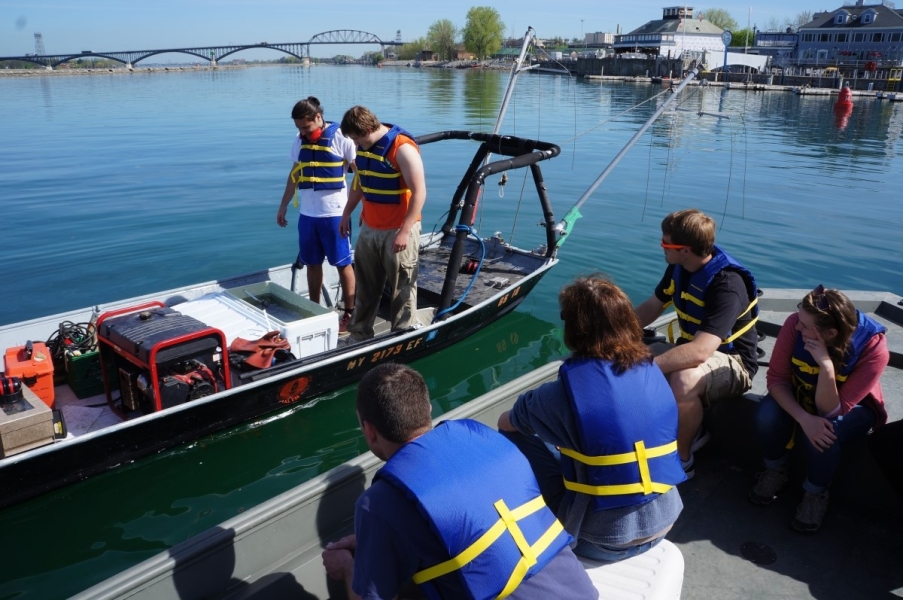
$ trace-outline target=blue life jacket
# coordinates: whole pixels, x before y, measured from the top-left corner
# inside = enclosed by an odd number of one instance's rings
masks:
[[[523,581],[537,573],[572,540],[556,517],[546,506],[529,463],[516,447],[497,432],[478,422],[470,420],[445,421],[433,430],[401,447],[377,473],[373,480],[383,479],[402,491],[416,504],[447,551],[449,560],[417,572],[412,579],[431,597],[438,597],[438,593],[430,581],[443,576],[460,577],[461,582],[474,598],[506,597]]]
[[[411,191],[407,188],[403,188],[401,184],[401,172],[388,161],[387,155],[398,135],[403,135],[413,140],[413,136],[402,128],[390,124],[386,124],[389,128],[388,132],[368,150],[364,150],[358,145],[356,157],[357,175],[363,193],[367,201],[385,204],[400,204],[403,196]]]
[[[296,168],[291,172],[293,180],[299,189],[312,189],[316,190],[341,189],[345,187],[345,166],[344,157],[334,153],[332,143],[340,124],[330,122],[324,129],[319,139],[315,142],[309,142],[302,139]]]
[[[686,479],[677,450],[677,404],[672,391],[660,369],[653,364],[640,365],[616,375],[609,361],[571,357],[559,369],[559,375],[569,398],[579,437],[580,449],[560,448],[566,490],[592,495],[592,504],[594,512],[650,502]],[[585,464],[587,481],[577,481],[576,462]]]
[[[702,268],[694,273],[689,273],[679,265],[674,265],[671,284],[664,292],[671,297],[677,317],[681,337],[688,340],[693,340],[705,316],[705,294],[715,275],[727,268],[737,271],[741,275],[746,286],[749,304],[744,312],[739,315],[729,335],[717,349],[724,353],[734,353],[733,341],[741,336],[756,324],[759,315],[757,286],[754,278],[750,271],[715,244],[712,257]],[[748,322],[743,323],[743,318],[748,314]]]
[[[811,414],[817,414],[815,403],[815,390],[820,368],[812,356],[806,349],[801,333],[797,332],[791,360],[792,382],[796,398],[807,412]],[[857,327],[852,336],[839,369],[834,373],[838,388],[846,381],[866,345],[873,336],[887,331],[885,327],[867,315],[857,310],[858,322]]]

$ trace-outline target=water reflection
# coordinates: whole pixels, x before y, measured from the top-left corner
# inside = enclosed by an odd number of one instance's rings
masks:
[[[429,108],[432,113],[436,115],[448,115],[448,109],[452,107],[457,98],[456,90],[457,74],[451,69],[433,69],[427,81],[429,92],[430,101]]]
[[[466,72],[462,82],[463,91],[460,97],[464,110],[464,116],[467,127],[479,131],[492,131],[504,91],[499,81],[506,75],[500,71],[479,69]]]

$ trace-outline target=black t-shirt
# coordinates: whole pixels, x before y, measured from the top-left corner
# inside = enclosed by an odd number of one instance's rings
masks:
[[[728,268],[717,273],[706,290],[704,298],[705,306],[705,314],[700,325],[699,330],[716,336],[723,340],[729,337],[737,322],[738,316],[746,310],[750,302],[743,278],[737,271]],[[757,336],[756,327],[752,327],[741,336],[733,341],[734,349],[733,353],[739,357],[752,378],[757,371]],[[664,303],[672,299],[663,292],[670,286],[675,265],[669,265],[655,290],[656,297]],[[739,326],[749,323],[753,311],[749,311],[740,319]],[[675,296],[686,290],[691,277],[683,277],[685,289],[675,290]],[[684,338],[679,338],[678,344],[689,342]]]

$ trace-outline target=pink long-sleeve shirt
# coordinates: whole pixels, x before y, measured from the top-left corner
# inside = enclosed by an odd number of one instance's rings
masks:
[[[831,418],[839,414],[844,415],[863,401],[874,410],[877,416],[875,427],[883,425],[888,419],[880,379],[890,357],[884,334],[876,334],[867,343],[847,379],[838,389],[841,404],[832,414],[824,416]],[[793,390],[791,360],[797,334],[796,326],[799,320],[799,313],[793,313],[787,318],[778,335],[769,363],[766,379],[768,389],[782,385],[788,385]]]

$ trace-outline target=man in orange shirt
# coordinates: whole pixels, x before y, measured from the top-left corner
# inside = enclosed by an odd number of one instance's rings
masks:
[[[341,125],[342,132],[357,145],[356,174],[340,223],[340,233],[350,235],[350,218],[357,205],[362,203],[362,224],[355,247],[356,306],[348,330],[353,340],[358,341],[373,337],[375,320],[382,291],[388,279],[392,289],[390,316],[392,330],[401,330],[418,325],[416,292],[421,226],[421,212],[426,196],[424,169],[418,146],[411,135],[398,126],[382,123],[366,107],[356,106],[345,112]]]

